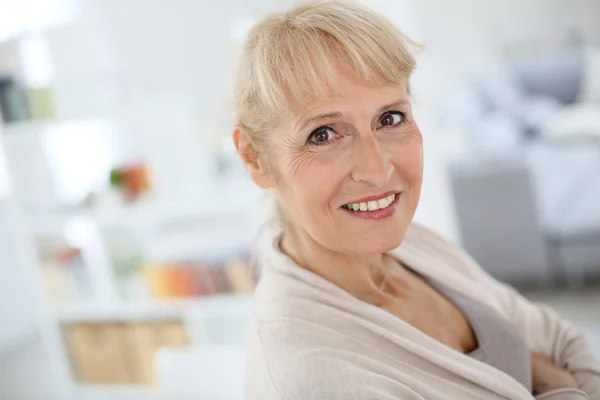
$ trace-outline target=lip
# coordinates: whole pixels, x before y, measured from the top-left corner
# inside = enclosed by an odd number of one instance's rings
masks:
[[[356,203],[373,201],[381,199],[392,195],[402,193],[399,191],[390,191],[379,194],[372,195],[350,201],[343,204],[351,204]]]
[[[387,208],[371,211],[357,211],[349,210],[343,207],[339,208],[344,212],[345,212],[350,216],[362,219],[369,220],[379,220],[391,217],[396,211],[398,207],[400,197],[402,196],[402,192],[389,192],[388,194],[366,197],[358,201],[353,202],[363,202],[377,200],[388,196],[394,194],[396,195],[394,200]],[[369,199],[371,200],[364,200]]]

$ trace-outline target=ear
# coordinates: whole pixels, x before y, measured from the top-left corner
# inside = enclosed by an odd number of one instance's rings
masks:
[[[256,145],[251,139],[249,134],[241,125],[236,125],[233,131],[232,136],[233,142],[237,152],[245,166],[246,171],[256,185],[264,189],[268,189],[273,187],[269,166],[260,153]]]

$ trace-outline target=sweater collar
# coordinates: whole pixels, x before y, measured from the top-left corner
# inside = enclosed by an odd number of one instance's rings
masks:
[[[516,400],[531,399],[531,394],[517,381],[507,374],[480,361],[463,354],[439,342],[400,319],[384,310],[356,298],[338,286],[296,264],[291,258],[281,252],[279,245],[282,232],[275,232],[269,244],[262,252],[263,273],[270,276],[272,282],[274,277],[278,284],[261,289],[260,301],[257,307],[268,314],[280,315],[286,312],[289,302],[310,302],[310,307],[294,307],[294,314],[303,309],[303,318],[310,320],[315,318],[312,314],[313,307],[330,306],[360,318],[379,335],[397,344],[405,350],[413,353],[472,382],[507,398]],[[481,282],[466,273],[472,266],[461,264],[474,262],[463,257],[460,250],[423,228],[413,225],[409,229],[402,245],[388,253],[423,276],[443,282],[446,286],[478,301],[482,301],[498,310],[497,302],[490,293],[483,289]]]

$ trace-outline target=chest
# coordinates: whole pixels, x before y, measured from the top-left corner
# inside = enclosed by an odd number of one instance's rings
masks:
[[[478,347],[477,339],[467,318],[456,305],[424,281],[419,276],[411,275],[401,277],[391,276],[388,280],[378,306],[382,308],[436,340],[462,353],[470,353]]]

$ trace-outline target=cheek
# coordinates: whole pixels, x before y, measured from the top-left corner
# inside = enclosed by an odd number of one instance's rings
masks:
[[[290,179],[290,183],[295,200],[302,203],[302,209],[307,213],[316,214],[320,214],[327,209],[339,186],[341,179],[344,175],[340,168],[340,163],[331,162],[328,158],[316,156],[301,168],[295,169],[295,175]]]
[[[294,210],[295,215],[304,215],[304,218],[310,218],[310,215],[317,215],[322,214],[337,187],[339,163],[329,162],[328,158],[312,153],[299,153],[295,154],[287,154],[278,156],[273,159],[273,175],[275,179],[277,191],[285,208],[290,211]]]
[[[400,145],[393,148],[393,152],[390,156],[392,162],[402,177],[410,187],[416,189],[420,188],[423,174],[423,150],[421,134],[417,126],[411,127],[409,140],[405,141]]]

